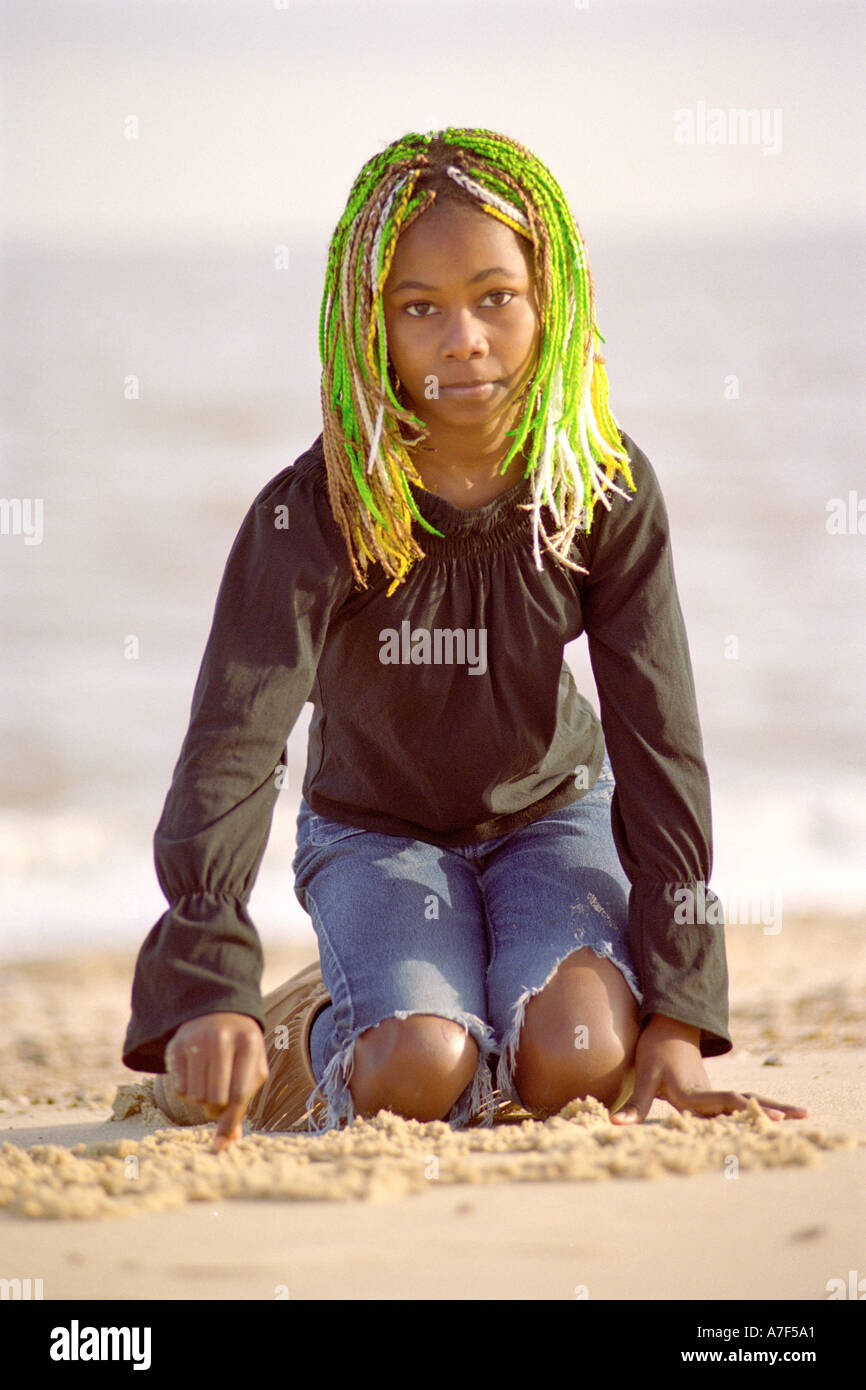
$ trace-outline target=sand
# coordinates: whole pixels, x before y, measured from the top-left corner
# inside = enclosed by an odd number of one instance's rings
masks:
[[[600,1102],[576,1101],[543,1123],[531,1120],[455,1133],[446,1123],[417,1123],[386,1113],[326,1135],[247,1135],[222,1156],[209,1151],[214,1126],[161,1129],[143,1139],[73,1145],[37,1145],[27,1150],[8,1143],[0,1153],[0,1207],[25,1217],[108,1218],[176,1208],[190,1201],[218,1203],[231,1198],[334,1201],[385,1200],[422,1191],[432,1183],[477,1185],[501,1182],[593,1181],[618,1177],[650,1178],[722,1170],[733,1178],[757,1168],[816,1165],[823,1151],[858,1147],[855,1135],[830,1133],[820,1127],[774,1123],[752,1099],[747,1112],[708,1121],[674,1112],[649,1127],[615,1128]],[[145,1122],[164,1124],[144,1088],[124,1088],[116,1107],[123,1119],[143,1106]]]
[[[707,1061],[712,1082],[810,1106],[809,1120],[773,1122],[754,1105],[736,1116],[699,1120],[658,1101],[643,1127],[617,1129],[597,1101],[577,1102],[544,1123],[517,1116],[492,1128],[458,1132],[385,1114],[327,1136],[250,1134],[218,1156],[209,1152],[213,1125],[178,1130],[153,1105],[152,1083],[119,1065],[132,962],[128,957],[95,956],[6,967],[0,992],[0,1049],[6,1059],[0,1090],[0,1239],[4,1277],[42,1277],[46,1297],[193,1298],[366,1297],[827,1298],[827,1282],[862,1266],[864,1148],[866,1144],[866,968],[859,922],[788,920],[776,937],[747,926],[728,928],[734,1053]],[[270,957],[266,989],[310,959],[308,949]],[[655,1266],[650,1278],[647,1254],[655,1241]]]

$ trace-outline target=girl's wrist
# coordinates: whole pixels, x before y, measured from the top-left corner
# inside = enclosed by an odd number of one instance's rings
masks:
[[[655,1013],[650,1015],[645,1026],[646,1029],[652,1029],[652,1033],[667,1037],[680,1039],[690,1042],[699,1047],[700,1043],[701,1029],[665,1015]]]

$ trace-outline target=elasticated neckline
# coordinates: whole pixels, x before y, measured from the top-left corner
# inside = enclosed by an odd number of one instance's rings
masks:
[[[508,543],[531,533],[531,514],[522,504],[528,503],[531,493],[531,479],[522,477],[510,488],[479,508],[464,509],[414,483],[409,484],[420,513],[432,525],[445,534],[443,538],[433,535],[415,522],[413,530],[427,555],[449,554],[469,548],[481,548]]]

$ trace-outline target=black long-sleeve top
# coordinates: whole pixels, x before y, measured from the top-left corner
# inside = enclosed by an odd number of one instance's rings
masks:
[[[264,1025],[261,990],[262,950],[246,906],[267,842],[289,734],[306,700],[313,704],[303,794],[315,812],[331,819],[445,846],[485,842],[575,801],[594,783],[607,745],[616,783],[610,816],[617,851],[630,882],[629,935],[644,995],[641,1020],[657,1012],[700,1028],[703,1056],[729,1052],[726,957],[720,903],[707,887],[712,863],[710,796],[688,644],[674,577],[666,508],[655,472],[643,452],[624,434],[636,493],[597,504],[590,533],[577,533],[571,554],[589,573],[570,571],[547,553],[540,572],[532,556],[529,480],[525,478],[481,508],[466,511],[411,483],[418,509],[443,537],[414,526],[425,555],[390,596],[388,577],[376,566],[366,590],[356,588],[345,544],[330,511],[321,434],[310,449],[268,483],[250,506],[228,558],[192,702],[190,722],[154,839],[156,871],[169,905],[138,953],[123,1061],[134,1070],[163,1071],[165,1045],[182,1022],[213,1011],[242,1012]],[[562,647],[585,631],[602,715],[576,690]]]

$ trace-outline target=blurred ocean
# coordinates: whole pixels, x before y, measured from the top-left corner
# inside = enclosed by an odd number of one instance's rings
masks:
[[[262,484],[307,448],[319,432],[317,328],[325,248],[292,247],[288,269],[276,271],[265,247],[260,260],[213,253],[5,253],[1,497],[43,501],[42,543],[28,545],[23,534],[1,534],[3,674],[0,726],[6,771],[0,791],[0,957],[139,942],[164,909],[151,861],[151,839],[185,730],[192,691],[226,555],[247,507]],[[726,903],[751,901],[754,922],[805,911],[852,912],[864,906],[865,785],[864,534],[828,531],[828,507],[839,498],[845,515],[863,499],[863,289],[857,243],[828,233],[824,240],[625,240],[590,247],[615,415],[652,459],[668,502],[679,591],[689,633],[713,796],[715,863],[712,885]],[[251,909],[266,944],[312,932],[292,892],[291,861],[310,706],[291,735],[291,785],[282,793]],[[567,651],[580,689],[598,704],[583,638]]]

